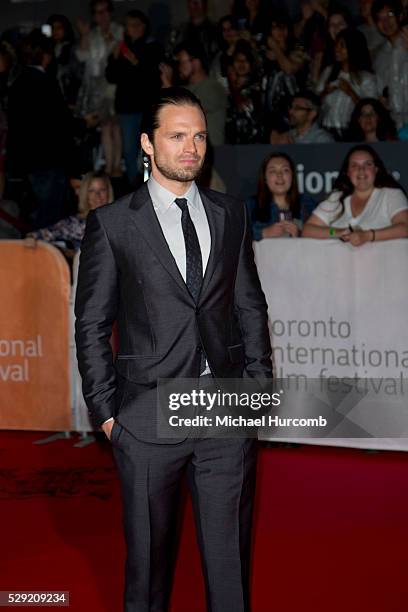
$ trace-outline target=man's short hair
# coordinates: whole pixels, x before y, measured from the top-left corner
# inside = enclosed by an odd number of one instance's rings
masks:
[[[200,100],[192,92],[185,88],[181,87],[171,87],[161,89],[158,96],[155,99],[148,110],[144,112],[141,127],[141,133],[146,133],[148,136],[150,141],[153,141],[154,131],[159,128],[159,116],[161,109],[169,105],[180,106],[188,105],[199,108],[202,112],[206,122],[206,116]]]
[[[46,54],[53,55],[53,41],[42,33],[40,29],[36,28],[25,37],[22,43],[21,51],[22,61],[24,65],[42,66],[41,65]]]
[[[401,2],[398,0],[374,0],[371,9],[371,15],[374,21],[377,22],[377,17],[380,12],[385,8],[389,8],[395,15],[398,21],[400,19],[403,10]]]
[[[209,68],[206,54],[205,50],[202,45],[189,40],[180,43],[174,48],[173,55],[175,56],[179,53],[183,51],[187,53],[191,59],[198,59],[201,64],[203,69],[207,72]]]
[[[307,100],[309,103],[311,110],[316,111],[314,112],[319,113],[320,107],[321,106],[319,97],[312,91],[310,90],[303,90],[296,93],[293,97],[293,99],[297,98],[301,98]]]

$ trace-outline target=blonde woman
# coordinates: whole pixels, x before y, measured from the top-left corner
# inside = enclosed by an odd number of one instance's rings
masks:
[[[85,175],[82,180],[79,189],[79,195],[78,214],[66,218],[51,226],[27,234],[27,237],[56,244],[58,246],[75,251],[79,250],[83,236],[85,228],[87,214],[91,210],[113,201],[114,197],[112,186],[108,176],[104,172],[90,172]]]

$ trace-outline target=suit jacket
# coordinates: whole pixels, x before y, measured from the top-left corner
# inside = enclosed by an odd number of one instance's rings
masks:
[[[259,281],[253,257],[251,234],[245,207],[243,203],[223,194],[208,190],[199,190],[208,219],[211,236],[211,250],[198,303],[191,296],[164,237],[146,185],[134,193],[89,213],[81,251],[76,302],[76,338],[79,367],[83,382],[83,392],[91,415],[98,426],[112,415],[138,439],[160,443],[156,433],[156,390],[158,378],[193,378],[199,375],[201,351],[204,351],[215,378],[238,378],[244,375],[265,378],[272,376],[271,351],[267,319],[267,306]],[[115,320],[118,328],[119,350],[114,363],[109,340]]]

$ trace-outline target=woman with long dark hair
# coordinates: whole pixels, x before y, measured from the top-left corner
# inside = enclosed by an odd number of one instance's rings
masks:
[[[352,27],[353,23],[351,15],[347,9],[336,4],[328,13],[326,23],[326,31],[323,51],[320,57],[320,64],[318,69],[317,76],[320,76],[321,72],[328,66],[332,66],[336,60],[335,55],[335,44],[338,34],[345,29]]]
[[[380,101],[374,98],[362,98],[355,106],[345,138],[348,142],[364,142],[393,141],[397,140],[396,126],[389,112]]]
[[[334,185],[333,193],[316,208],[304,227],[302,236],[319,239],[338,238],[355,246],[360,246],[367,242],[388,240],[408,237],[408,202],[405,194],[398,182],[387,171],[381,158],[371,146],[362,144],[354,147],[347,154]]]
[[[259,174],[257,195],[247,200],[247,207],[251,218],[253,239],[257,241],[266,238],[290,236],[294,237],[298,235],[300,226],[306,219],[316,205],[312,199],[299,195],[295,167],[293,161],[286,153],[276,152],[267,156],[262,163]]]
[[[342,140],[351,117],[354,106],[362,97],[377,97],[377,85],[375,77],[371,71],[371,61],[364,34],[353,28],[347,28],[337,35],[335,43],[335,52],[336,60],[332,66],[328,66],[321,75],[316,91],[322,98],[321,120],[324,127],[331,132],[337,140]]]

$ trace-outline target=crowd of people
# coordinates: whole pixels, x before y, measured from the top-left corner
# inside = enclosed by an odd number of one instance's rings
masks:
[[[274,152],[265,159],[260,170],[257,196],[248,200],[247,206],[252,224],[253,239],[257,241],[270,238],[299,236],[318,239],[339,239],[357,247],[369,242],[389,240],[408,237],[408,200],[402,187],[386,169],[378,153],[369,144],[359,144],[351,148],[344,159],[339,174],[327,199],[318,204],[311,199],[299,195],[293,161],[286,153]]]
[[[90,21],[79,20],[74,26],[65,15],[53,14],[47,21],[47,26],[24,35],[15,28],[0,35],[0,198],[0,233],[11,219],[10,233],[53,227],[63,219],[71,219],[70,228],[82,229],[85,211],[79,207],[72,185],[83,176],[103,171],[107,181],[112,180],[117,195],[138,185],[144,172],[140,152],[141,116],[161,87],[184,85],[200,99],[208,118],[209,160],[214,146],[225,144],[271,144],[392,141],[408,139],[408,4],[395,0],[359,0],[360,17],[354,18],[340,5],[322,0],[301,0],[299,18],[293,21],[286,12],[260,0],[234,0],[229,13],[215,23],[209,14],[207,0],[187,0],[188,21],[168,31],[167,40],[155,41],[147,15],[137,9],[128,12],[121,23],[115,18],[112,0],[90,0]],[[287,153],[269,155],[262,166],[258,195],[247,204],[254,221],[254,238],[297,235],[317,203],[298,194],[293,163]],[[203,174],[203,181],[213,185],[217,175],[210,171]],[[314,227],[324,220],[316,211],[312,216]]]

